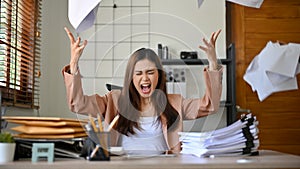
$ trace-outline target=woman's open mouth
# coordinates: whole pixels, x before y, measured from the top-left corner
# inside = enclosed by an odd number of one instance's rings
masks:
[[[144,94],[149,94],[151,90],[151,84],[142,84],[141,87],[143,95]]]

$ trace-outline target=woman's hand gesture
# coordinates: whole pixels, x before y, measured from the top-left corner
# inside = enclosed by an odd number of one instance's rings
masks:
[[[206,54],[208,58],[209,64],[209,70],[217,70],[218,68],[217,57],[215,48],[215,44],[219,34],[220,34],[221,30],[220,28],[217,32],[213,32],[211,36],[209,41],[208,41],[204,38],[203,37],[203,41],[205,45],[203,46],[200,45],[199,48],[203,50]]]
[[[70,64],[70,68],[71,74],[73,74],[77,72],[78,63],[79,59],[81,56],[84,49],[87,44],[87,40],[84,40],[82,44],[80,44],[81,40],[81,39],[79,36],[76,41],[73,35],[69,30],[69,29],[65,27],[66,28],[64,28],[70,40],[71,55]]]

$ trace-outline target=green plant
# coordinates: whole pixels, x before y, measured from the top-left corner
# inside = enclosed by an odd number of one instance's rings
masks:
[[[12,134],[7,132],[2,132],[4,133],[0,133],[0,143],[14,143],[15,142],[14,138]]]

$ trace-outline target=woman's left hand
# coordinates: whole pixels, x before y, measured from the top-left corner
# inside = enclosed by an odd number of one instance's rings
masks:
[[[220,28],[217,32],[213,32],[211,36],[209,41],[208,41],[204,38],[203,37],[203,41],[205,45],[203,46],[200,45],[199,48],[203,50],[206,54],[208,58],[209,64],[209,70],[217,70],[218,68],[217,57],[215,47],[215,43],[221,31],[221,29]]]

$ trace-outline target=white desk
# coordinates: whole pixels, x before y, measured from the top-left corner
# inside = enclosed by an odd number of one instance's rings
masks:
[[[55,159],[55,162],[49,163],[46,161],[40,161],[36,163],[31,163],[30,159],[16,161],[4,165],[0,165],[0,168],[11,169],[23,169],[27,168],[34,169],[55,169],[97,169],[164,169],[188,169],[211,168],[254,168],[258,169],[263,168],[300,168],[300,156],[293,155],[267,150],[261,150],[260,155],[256,156],[223,157],[207,158],[199,158],[194,156],[188,155],[181,155],[174,157],[160,157],[142,158],[138,158],[112,157],[110,161],[89,161],[82,159]]]

